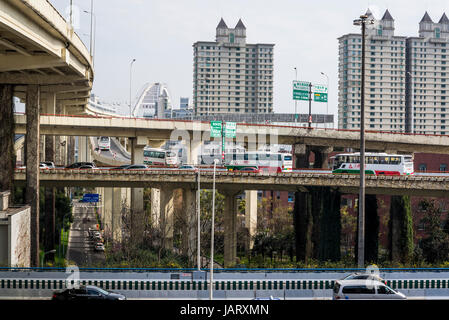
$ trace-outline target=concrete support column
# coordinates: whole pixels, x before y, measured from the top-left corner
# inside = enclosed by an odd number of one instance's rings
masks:
[[[183,195],[182,193],[183,203],[183,219],[182,240],[182,244],[183,254],[187,255],[191,264],[194,265],[196,260],[195,259],[197,252],[197,223],[196,200],[196,189],[192,189],[183,189]]]
[[[160,214],[161,210],[160,195],[160,189],[156,188],[151,188],[150,194],[151,208],[151,218],[152,226],[157,229],[160,225]]]
[[[294,168],[309,168],[309,163],[310,147],[309,147],[304,144],[295,144],[293,149],[295,157]]]
[[[13,193],[13,180],[15,163],[14,140],[15,135],[14,130],[14,115],[13,92],[13,85],[0,85],[0,142],[0,191],[5,191],[9,190]],[[11,202],[12,196],[9,201]]]
[[[132,188],[131,197],[131,238],[135,241],[139,242],[142,241],[146,223],[143,196],[144,188]],[[131,147],[131,164],[143,164],[143,150],[145,146],[145,139],[142,139],[142,137],[139,137],[130,139]]]
[[[254,244],[254,240],[253,238],[257,231],[257,190],[246,190],[245,193],[245,225],[248,230],[249,237],[247,240],[247,248],[252,249]]]
[[[237,205],[236,196],[242,191],[227,190],[223,191],[219,191],[225,196],[224,217],[224,266],[227,267],[233,266],[236,262],[237,254]]]
[[[78,161],[83,162],[90,162],[91,160],[90,152],[89,141],[90,138],[86,136],[79,136],[78,139]]]
[[[162,235],[162,246],[166,249],[170,250],[173,249],[174,220],[174,205],[173,188],[164,186],[160,190],[160,224]]]
[[[114,194],[113,189],[115,188],[103,188],[102,198],[103,206],[102,218],[104,224],[107,237],[110,239],[112,238],[113,222],[112,224],[113,208],[113,202]]]
[[[31,237],[31,266],[35,267],[39,266],[39,140],[40,136],[39,127],[39,113],[40,109],[39,105],[40,99],[40,89],[38,85],[27,85],[26,102],[26,117],[27,121],[26,126],[26,182],[26,202],[31,206],[31,227],[30,231]]]
[[[126,189],[120,188],[113,188],[112,193],[112,201],[111,224],[111,236],[113,242],[120,242],[122,238],[122,210],[126,195]]]
[[[318,168],[327,169],[329,168],[329,154],[333,151],[333,147],[315,147],[314,146],[313,151],[315,155],[314,168]]]
[[[161,147],[165,144],[166,140],[161,140],[145,139],[144,139],[141,137],[136,138],[139,140],[140,138],[144,145],[143,146],[144,148],[146,144],[152,148],[163,148]],[[144,141],[146,140],[148,141]]]
[[[44,247],[46,252],[51,250],[55,248],[56,235],[55,216],[56,216],[55,209],[55,196],[56,188],[52,187],[45,187],[45,232]],[[48,161],[55,162],[55,137],[48,134],[45,138],[45,160]],[[56,93],[47,93],[45,108],[43,108],[43,112],[47,114],[55,114],[56,100]],[[52,256],[48,256],[49,259],[52,259]]]
[[[187,155],[188,159],[187,160],[188,164],[199,165],[198,158],[199,155],[201,150],[201,140],[192,140],[190,144],[190,148]]]

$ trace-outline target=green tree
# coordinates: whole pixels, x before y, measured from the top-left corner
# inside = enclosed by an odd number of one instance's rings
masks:
[[[399,261],[403,263],[410,262],[413,257],[414,248],[413,235],[413,224],[410,199],[410,196],[391,196],[389,229],[390,255],[390,261]]]
[[[446,261],[449,257],[449,236],[447,230],[442,226],[441,215],[442,214],[441,209],[436,206],[434,200],[424,200],[420,202],[420,206],[425,212],[425,214],[421,221],[424,224],[427,237],[421,241],[421,246],[423,254],[426,260],[431,263]]]

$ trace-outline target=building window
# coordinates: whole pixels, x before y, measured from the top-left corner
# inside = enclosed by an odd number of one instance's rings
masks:
[[[382,25],[379,25],[379,27],[377,31],[378,35],[381,36],[382,34],[382,30],[383,32],[382,27]]]
[[[426,164],[422,163],[423,164],[419,164],[419,171],[424,172],[426,172],[427,168]]]
[[[440,28],[435,28],[435,38],[440,38]]]
[[[229,41],[230,43],[234,43],[234,33],[230,33],[229,36]]]
[[[447,170],[447,164],[440,164],[440,172],[446,172]]]

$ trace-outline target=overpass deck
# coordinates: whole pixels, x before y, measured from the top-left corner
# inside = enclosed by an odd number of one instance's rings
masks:
[[[78,170],[70,169],[45,169],[40,172],[40,186],[73,186],[96,187],[130,187],[135,188],[168,186],[196,189],[197,174],[192,170],[153,169],[147,170],[125,170],[91,169]],[[333,187],[338,189],[343,193],[358,193],[360,180],[358,174],[335,174],[319,172],[313,173],[260,173],[216,171],[216,187],[220,190],[278,190],[307,192],[309,187]],[[376,176],[366,175],[366,193],[373,194],[408,195],[443,197],[448,196],[449,182],[449,176]],[[201,170],[201,187],[205,189],[211,189],[213,181],[213,170]],[[17,183],[25,183],[26,176],[25,169],[16,169],[14,178]]]

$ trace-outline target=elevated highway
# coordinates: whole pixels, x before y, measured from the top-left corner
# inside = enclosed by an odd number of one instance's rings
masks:
[[[200,132],[202,140],[209,140],[210,134],[210,124],[206,122],[196,122],[166,119],[153,119],[109,117],[69,116],[56,115],[40,115],[40,133],[47,135],[78,136],[101,136],[143,138],[153,140],[166,140],[191,139],[196,132]],[[329,129],[313,129],[298,127],[271,125],[263,125],[238,123],[236,141],[260,143],[257,139],[263,136],[267,143],[292,144],[303,144],[311,146],[321,146],[355,148],[360,148],[360,135],[359,131]],[[407,153],[419,152],[428,153],[449,154],[449,136],[391,133],[366,131],[366,149],[383,151],[388,150]],[[15,126],[15,134],[24,134],[26,126],[26,116],[21,114],[15,114]]]
[[[115,170],[103,169],[85,170],[49,169],[40,171],[40,185],[45,186],[65,186],[142,188],[146,187],[161,188],[178,188],[195,189],[197,174],[192,170],[175,170],[163,169],[141,170]],[[359,176],[348,174],[331,174],[319,172],[315,173],[271,173],[261,174],[241,172],[230,172],[224,171],[216,171],[216,187],[220,190],[273,190],[301,191],[306,192],[308,187],[336,187],[343,193],[357,193],[359,189]],[[368,176],[366,178],[366,193],[373,194],[408,195],[442,197],[446,196],[449,188],[449,176]],[[201,169],[201,186],[205,189],[212,189],[213,177],[213,171],[209,169]],[[25,169],[16,169],[14,177],[15,181],[25,183]]]

